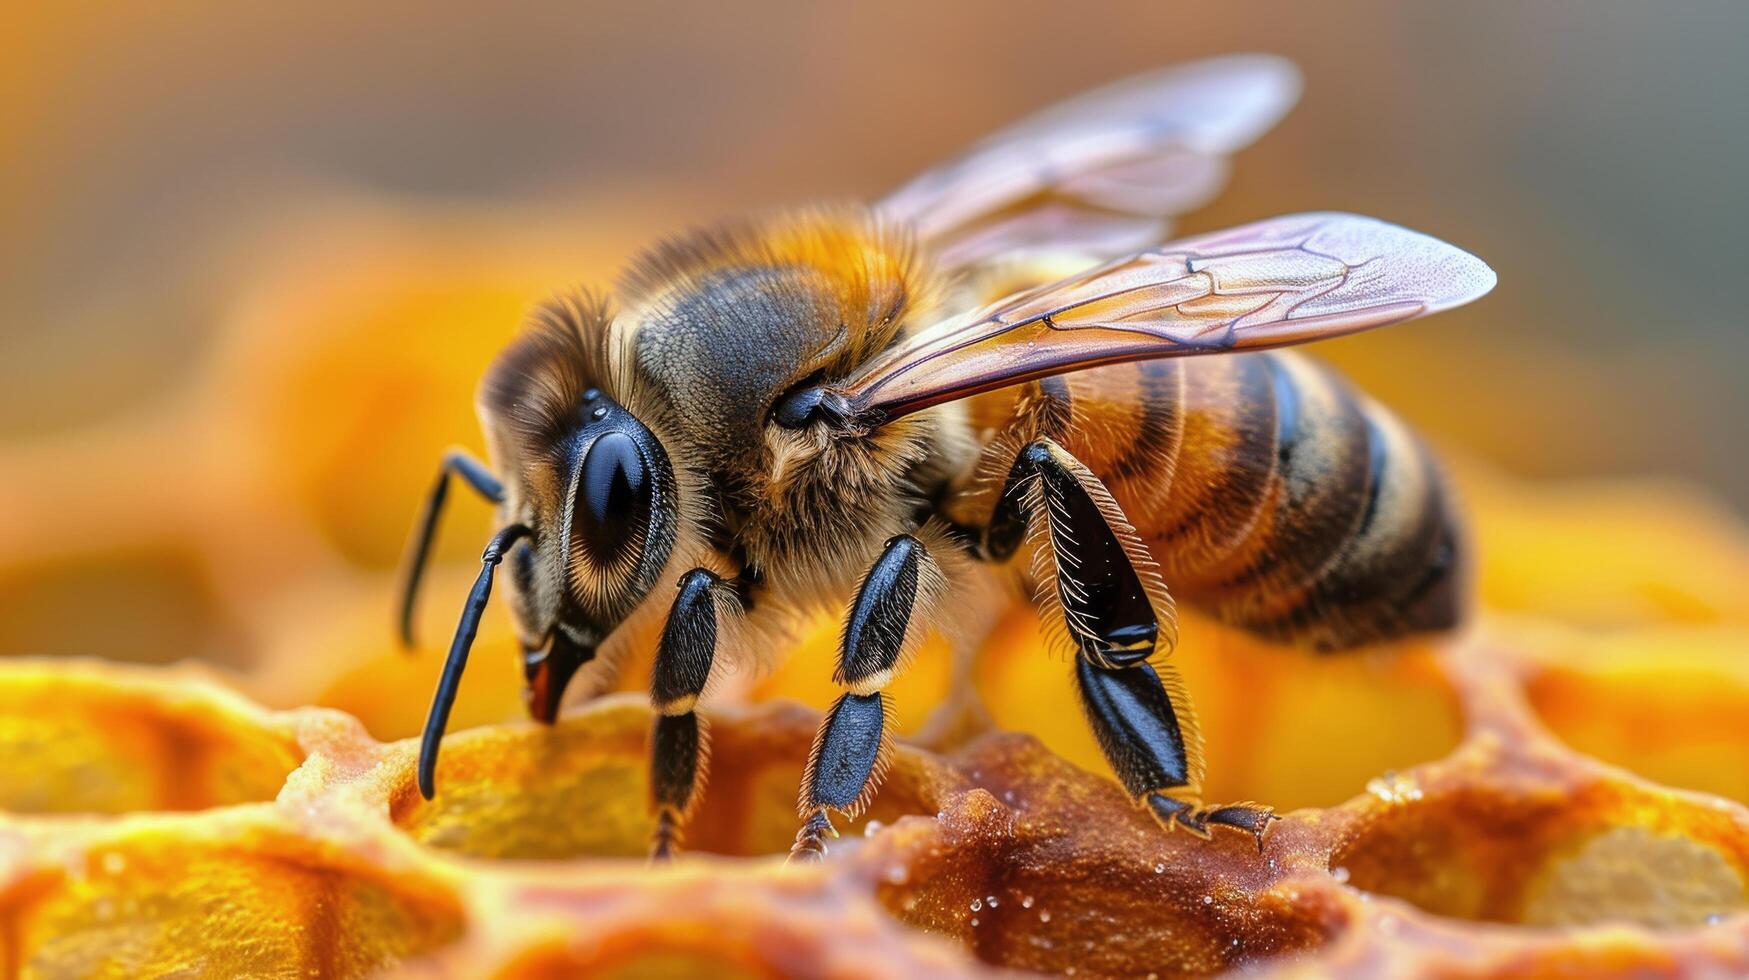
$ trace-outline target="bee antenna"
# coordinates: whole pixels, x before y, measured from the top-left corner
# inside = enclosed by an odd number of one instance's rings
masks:
[[[417,779],[422,796],[428,800],[434,796],[435,770],[439,745],[445,730],[481,617],[490,595],[495,571],[509,548],[532,531],[523,524],[512,524],[500,530],[487,545],[482,555],[482,567],[465,605],[453,639],[423,733],[417,769]]]

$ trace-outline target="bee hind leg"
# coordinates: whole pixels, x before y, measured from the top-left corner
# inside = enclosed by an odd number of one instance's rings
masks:
[[[1076,659],[1076,676],[1083,706],[1103,751],[1126,790],[1167,830],[1182,829],[1199,837],[1209,838],[1213,827],[1225,827],[1251,834],[1261,852],[1265,832],[1276,817],[1270,809],[1250,802],[1210,807],[1200,804],[1184,730],[1168,690],[1152,666],[1144,662],[1121,668],[1102,667],[1083,656]]]
[[[920,540],[904,533],[890,539],[858,589],[844,630],[835,681],[846,689],[825,718],[813,744],[802,782],[797,811],[803,822],[788,857],[795,862],[820,861],[826,854],[826,838],[837,836],[828,813],[834,810],[852,819],[863,811],[879,786],[890,749],[887,696],[883,692],[916,645],[924,616],[940,588],[940,573]]]
[[[651,734],[650,791],[655,823],[650,855],[653,862],[671,858],[680,847],[682,831],[703,792],[708,766],[708,729],[695,710],[712,670],[719,638],[723,601],[735,602],[732,588],[707,569],[694,568],[679,579],[677,594],[659,641],[651,676],[651,701],[656,714]]]
[[[1040,596],[1047,618],[1057,621],[1074,651],[1077,686],[1087,717],[1116,776],[1132,797],[1168,829],[1181,828],[1206,838],[1212,827],[1227,827],[1252,834],[1261,850],[1264,833],[1275,817],[1269,808],[1247,803],[1205,808],[1199,800],[1202,771],[1201,742],[1189,697],[1165,656],[1176,637],[1175,612],[1154,563],[1115,501],[1095,475],[1053,440],[1041,438],[1023,448],[1012,467],[989,532],[1018,546],[1017,526],[1028,526],[1035,538],[1034,575],[1042,584]]]

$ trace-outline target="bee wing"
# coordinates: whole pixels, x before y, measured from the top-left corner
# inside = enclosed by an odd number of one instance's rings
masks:
[[[1383,326],[1469,302],[1493,288],[1495,273],[1479,259],[1442,241],[1375,219],[1341,213],[1315,213],[1277,218],[1147,249],[1061,281],[1015,294],[911,336],[870,363],[842,389],[857,414],[876,423],[933,405],[1028,380],[1114,362],[1281,347]]]
[[[967,267],[1005,252],[1039,247],[1083,251],[1095,257],[1115,256],[1165,239],[1170,217],[1206,203],[1226,180],[1225,156],[1253,141],[1276,122],[1297,99],[1301,85],[1297,71],[1286,60],[1264,55],[1236,55],[1176,66],[1133,77],[1050,107],[974,145],[965,155],[915,178],[876,205],[881,214],[912,226],[948,268]]]

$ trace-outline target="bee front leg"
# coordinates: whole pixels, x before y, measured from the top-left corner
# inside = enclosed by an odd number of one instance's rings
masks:
[[[882,692],[916,648],[927,615],[941,591],[942,577],[934,561],[919,539],[905,533],[890,539],[859,587],[845,627],[835,681],[847,690],[829,711],[815,739],[803,777],[798,807],[803,823],[790,852],[791,861],[817,861],[826,856],[825,838],[837,835],[827,812],[834,810],[853,820],[872,799],[884,772],[890,747],[887,696]]]
[[[727,603],[739,603],[730,587],[708,569],[695,568],[680,578],[677,595],[659,641],[651,677],[651,697],[656,716],[653,726],[650,780],[651,802],[656,822],[651,851],[652,861],[669,859],[679,847],[683,828],[703,791],[708,765],[708,730],[695,709],[712,669]]]
[[[1176,613],[1155,564],[1106,488],[1081,462],[1051,439],[1038,439],[1023,448],[1012,467],[986,537],[996,552],[1017,550],[1024,527],[1034,539],[1033,570],[1048,629],[1058,630],[1075,652],[1077,687],[1091,726],[1116,776],[1137,803],[1146,807],[1168,830],[1180,827],[1205,838],[1211,826],[1226,826],[1252,834],[1261,850],[1264,831],[1275,818],[1269,808],[1247,803],[1205,808],[1199,801],[1203,771],[1200,739],[1189,698],[1166,658],[1176,640]]]

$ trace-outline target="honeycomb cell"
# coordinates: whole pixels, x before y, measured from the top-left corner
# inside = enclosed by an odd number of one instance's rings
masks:
[[[436,948],[460,935],[464,917],[457,898],[417,873],[390,874],[322,844],[283,832],[265,814],[215,825],[175,819],[129,829],[70,853],[55,870],[44,872],[0,907],[12,962],[27,976],[137,977],[146,975],[287,977],[364,975],[412,954]]]
[[[1715,923],[1746,906],[1743,872],[1720,849],[1678,833],[1663,833],[1641,826],[1627,825],[1601,830],[1549,862],[1527,891],[1521,906],[1522,922],[1531,925],[1560,926],[1626,921],[1659,927],[1676,927]]]
[[[497,894],[492,931],[472,931],[460,942],[415,965],[410,975],[518,978],[597,977],[983,977],[989,972],[950,942],[906,928],[881,912],[838,873],[819,868],[780,870],[774,861],[742,862],[707,857],[661,869],[644,869],[640,864],[596,864],[527,871]]]
[[[304,757],[291,731],[265,723],[258,711],[234,696],[200,683],[144,679],[147,675],[121,674],[115,667],[56,665],[45,662],[13,662],[0,671],[0,809],[15,813],[122,813],[134,811],[184,811],[272,799]]]
[[[1580,926],[1619,921],[1657,927],[1703,925],[1749,907],[1745,892],[1745,868],[1749,868],[1749,820],[1739,811],[1605,777],[1567,784],[1556,782],[1517,788],[1481,783],[1392,793],[1390,801],[1371,807],[1360,826],[1331,857],[1332,871],[1355,888],[1400,898],[1440,916],[1539,926]]]
[[[550,728],[523,724],[462,732],[446,739],[440,756],[435,800],[421,800],[411,777],[415,744],[402,742],[403,774],[390,802],[393,821],[417,841],[438,849],[484,858],[549,859],[645,856],[652,826],[648,802],[648,736],[652,717],[643,698],[622,695],[595,703]],[[687,850],[737,856],[786,854],[798,828],[795,798],[818,717],[794,705],[759,710],[756,726],[737,715],[710,725],[710,775],[699,805],[684,836]],[[852,839],[870,822],[889,823],[908,813],[934,813],[926,783],[905,766],[897,766],[871,809],[857,821],[836,821]]]
[[[1319,840],[1287,822],[1276,826],[1263,850],[1247,835],[1222,834],[1209,841],[1164,831],[1110,783],[1060,760],[1029,736],[999,735],[982,738],[946,761],[975,786],[947,792],[935,820],[904,820],[872,839],[851,858],[874,881],[881,903],[902,922],[958,940],[984,963],[999,967],[1096,976],[1193,976],[1253,965],[1281,954],[1315,949],[1346,927],[1349,915],[1330,889],[1289,886],[1310,868],[1301,851]]]
[[[392,819],[414,839],[437,849],[488,858],[550,859],[589,856],[634,856],[643,853],[648,827],[641,757],[645,737],[641,724],[602,722],[597,712],[544,729],[530,723],[462,732],[444,740],[437,770],[435,799],[423,801],[413,781],[414,742],[403,743],[407,772],[392,801]],[[623,709],[626,714],[639,715],[638,707],[628,703]]]

